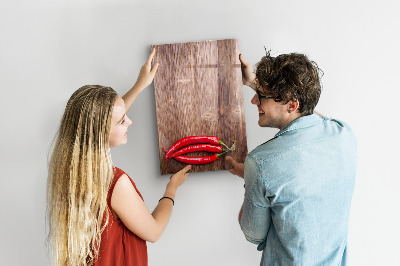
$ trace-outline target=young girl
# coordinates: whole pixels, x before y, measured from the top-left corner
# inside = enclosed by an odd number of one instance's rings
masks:
[[[127,143],[127,130],[132,122],[126,114],[142,90],[151,84],[158,67],[157,63],[151,69],[151,63],[155,52],[154,49],[141,69],[136,83],[121,99],[112,88],[95,85],[83,87],[74,92],[67,104],[59,129],[49,165],[48,190],[48,199],[49,239],[52,245],[54,265],[147,265],[147,250],[146,241],[154,242],[158,240],[170,219],[176,191],[186,181],[191,165],[187,166],[171,177],[164,194],[154,211],[150,213],[134,183],[122,169],[112,166],[110,148]]]

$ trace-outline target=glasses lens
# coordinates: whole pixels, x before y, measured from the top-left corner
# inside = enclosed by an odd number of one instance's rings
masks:
[[[259,104],[261,104],[261,96],[259,91],[257,89],[256,92]]]

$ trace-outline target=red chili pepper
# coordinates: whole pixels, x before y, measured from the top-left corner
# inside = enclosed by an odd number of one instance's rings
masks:
[[[215,153],[215,154],[211,156],[199,157],[180,156],[178,156],[174,157],[174,159],[187,164],[205,164],[213,162],[217,160],[221,154],[219,154]]]
[[[185,147],[179,150],[172,154],[171,154],[169,158],[171,158],[184,154],[194,152],[203,151],[210,152],[219,153],[222,151],[222,147],[220,146],[213,145],[209,144],[196,144],[198,145],[193,145]],[[169,152],[168,151],[164,149],[165,152]]]
[[[166,152],[165,160],[166,158],[166,160],[171,157],[171,153],[172,154],[180,148],[191,144],[204,143],[212,144],[216,145],[221,144],[227,147],[218,137],[214,136],[190,136],[181,139],[173,144],[170,149]]]

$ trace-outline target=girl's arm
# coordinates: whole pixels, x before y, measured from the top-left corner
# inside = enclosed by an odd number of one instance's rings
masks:
[[[126,111],[127,113],[137,98],[138,96],[143,90],[145,88],[151,84],[154,78],[154,77],[159,65],[158,63],[154,64],[153,68],[151,68],[151,63],[153,59],[155,52],[155,51],[154,47],[146,62],[142,67],[141,69],[137,80],[133,87],[122,97],[125,103]]]
[[[130,181],[128,176],[125,174],[120,177],[115,186],[111,199],[111,204],[112,208],[122,221],[127,228],[142,239],[153,243],[158,240],[168,224],[172,212],[173,202],[169,199],[162,199],[152,213],[150,213],[144,202],[138,194]],[[164,197],[169,197],[175,200],[175,195],[178,187],[184,183],[188,176],[191,166],[189,165],[172,176],[170,181],[167,185]]]

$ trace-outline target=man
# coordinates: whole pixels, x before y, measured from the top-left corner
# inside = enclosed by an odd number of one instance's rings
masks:
[[[244,178],[245,184],[244,202],[239,215],[239,223],[247,240],[258,245],[258,250],[263,250],[261,265],[346,265],[348,223],[356,170],[356,143],[354,135],[348,125],[338,120],[323,117],[314,113],[321,91],[318,66],[304,55],[295,53],[272,57],[268,52],[257,65],[255,73],[240,54],[243,82],[257,92],[250,102],[258,107],[259,115],[259,126],[276,128],[280,130],[272,139],[259,146],[248,154],[244,163],[238,163],[231,157],[225,158],[233,167],[230,172]]]

